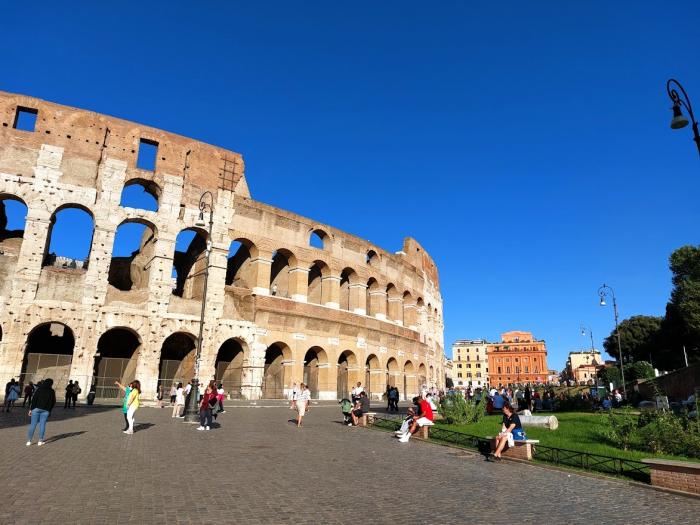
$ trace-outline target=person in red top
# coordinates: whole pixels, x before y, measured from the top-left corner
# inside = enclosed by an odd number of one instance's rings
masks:
[[[212,423],[212,407],[217,404],[217,392],[209,385],[206,389],[204,394],[202,397],[200,405],[200,425],[196,430],[209,430]]]
[[[399,441],[403,443],[408,442],[412,434],[414,434],[420,428],[424,426],[433,426],[433,412],[429,402],[419,397],[415,397],[412,402],[418,406],[418,417],[415,417],[407,433],[400,436]]]

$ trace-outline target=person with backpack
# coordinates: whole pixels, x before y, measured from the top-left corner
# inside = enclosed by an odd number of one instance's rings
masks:
[[[351,412],[353,408],[352,402],[348,398],[344,398],[339,401],[339,403],[341,406],[341,411],[344,417],[343,423],[349,426],[352,426],[352,419]]]
[[[6,384],[5,395],[5,412],[10,412],[10,409],[15,406],[13,405],[19,397],[20,391],[20,387],[18,381],[17,383],[13,377],[11,381]]]
[[[38,446],[44,445],[46,423],[50,414],[56,403],[56,399],[55,392],[52,387],[53,383],[52,379],[48,378],[43,380],[32,397],[30,405],[29,415],[32,419],[28,430],[26,446],[31,446],[33,437],[37,424],[39,425],[39,437]]]
[[[208,385],[205,390],[200,402],[200,425],[196,430],[210,430],[212,423],[212,411],[214,406],[218,403],[216,390],[213,389],[211,385]]]
[[[77,380],[73,383],[73,386],[71,396],[72,408],[75,409],[78,396],[82,391]]]

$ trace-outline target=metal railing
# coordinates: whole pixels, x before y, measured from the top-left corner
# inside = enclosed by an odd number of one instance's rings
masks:
[[[537,444],[533,446],[533,454],[534,460],[552,464],[565,466],[612,475],[625,477],[646,483],[650,483],[650,471],[649,466],[640,461],[571,450]],[[430,439],[456,446],[478,450],[481,454],[487,454],[490,449],[490,439],[439,427],[434,425],[430,430]],[[391,431],[398,430],[401,425],[402,419],[375,417],[373,426]]]

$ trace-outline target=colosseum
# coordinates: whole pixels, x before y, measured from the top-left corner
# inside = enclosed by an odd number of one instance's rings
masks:
[[[404,399],[416,394],[423,385],[440,387],[444,384],[442,302],[435,263],[417,241],[406,237],[401,250],[393,253],[338,229],[251,199],[240,154],[142,125],[17,94],[0,93],[0,382],[19,377],[24,383],[52,376],[60,395],[69,378],[80,382],[85,397],[91,385],[99,399],[118,396],[114,382],[140,378],[146,398],[153,399],[160,385],[168,392],[173,381],[186,381],[195,375],[222,380],[231,396],[246,399],[277,399],[286,397],[293,383],[307,382],[315,399],[334,399],[346,396],[351,385],[360,380],[375,400],[381,398],[388,384],[398,387]],[[53,237],[68,231],[72,241],[85,239],[86,257],[60,254],[62,243]],[[122,230],[131,231],[137,243],[127,252],[117,250]],[[84,216],[86,227],[60,226],[66,212]],[[125,197],[137,193],[149,206],[139,207]]]

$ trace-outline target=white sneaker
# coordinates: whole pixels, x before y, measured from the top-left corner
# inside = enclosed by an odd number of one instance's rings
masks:
[[[408,442],[410,438],[410,434],[404,434],[406,435],[402,435],[399,439],[399,442],[403,443],[407,443]]]
[[[204,430],[206,429],[202,426],[200,426],[195,429],[201,431]]]
[[[37,445],[40,446],[44,445],[46,443],[43,441],[39,441]]]
[[[26,446],[31,446],[32,442],[31,444],[31,441],[27,441],[26,444]]]
[[[207,425],[205,428],[206,431],[209,431],[210,429],[209,425],[208,427]]]

